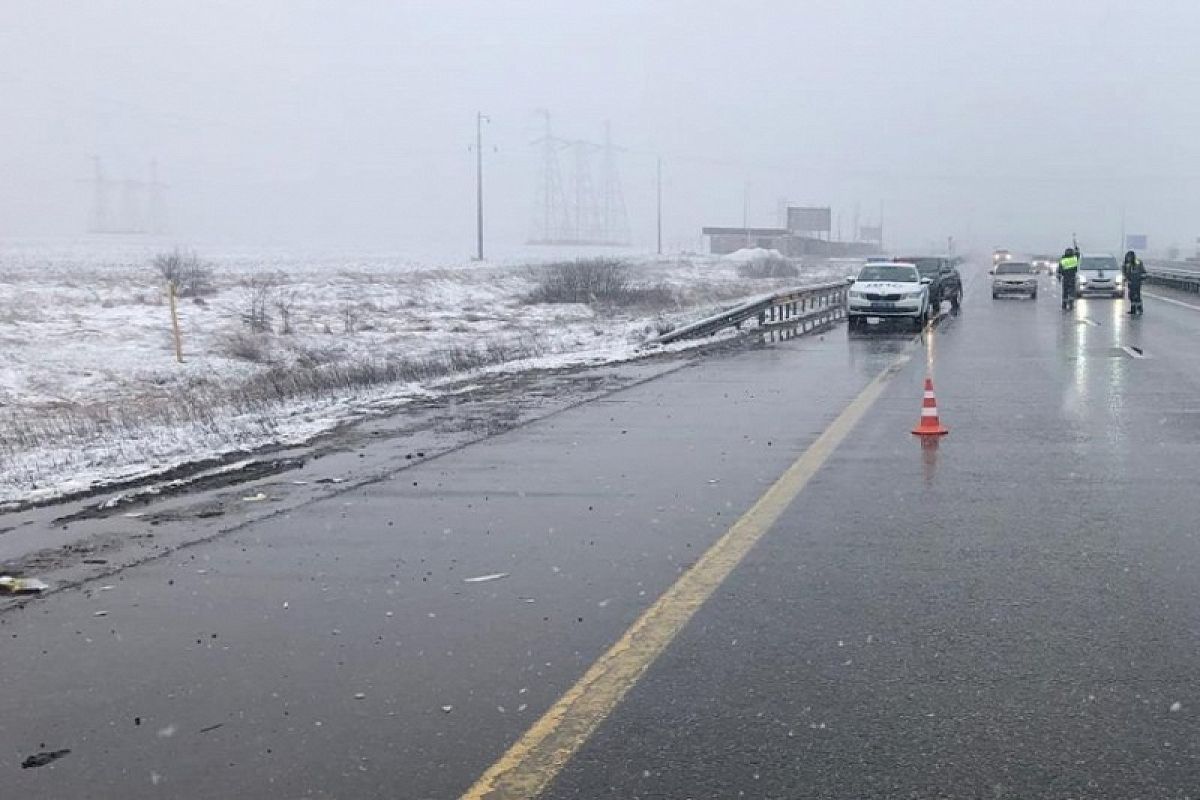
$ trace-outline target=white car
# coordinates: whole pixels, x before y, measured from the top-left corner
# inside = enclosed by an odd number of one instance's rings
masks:
[[[849,328],[854,329],[866,323],[869,318],[906,318],[912,320],[917,329],[922,328],[931,314],[929,298],[929,279],[921,276],[917,267],[910,263],[868,263],[862,269],[849,290],[848,318]]]
[[[1032,263],[1020,261],[1008,261],[998,264],[991,272],[992,276],[992,294],[993,300],[1004,294],[1028,295],[1031,299],[1036,299],[1038,291],[1038,279]]]
[[[1089,295],[1107,295],[1114,298],[1124,297],[1124,276],[1116,257],[1110,254],[1094,254],[1088,253],[1081,256],[1077,274],[1077,295],[1081,297]]]

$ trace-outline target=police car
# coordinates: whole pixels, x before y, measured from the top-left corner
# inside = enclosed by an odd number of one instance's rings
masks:
[[[849,291],[847,316],[849,327],[853,330],[864,325],[872,318],[905,318],[911,320],[917,329],[921,329],[931,315],[931,307],[929,295],[929,279],[922,277],[916,265],[909,263],[869,263],[864,265]]]

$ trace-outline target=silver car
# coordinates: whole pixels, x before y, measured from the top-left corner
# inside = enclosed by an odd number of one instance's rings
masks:
[[[994,299],[1003,295],[1014,294],[1026,296],[1036,300],[1038,289],[1038,279],[1034,269],[1032,263],[1024,261],[1006,261],[998,264],[992,271],[992,295]]]
[[[1077,275],[1077,295],[1081,297],[1092,295],[1105,295],[1115,298],[1124,297],[1124,277],[1116,257],[1110,254],[1085,254],[1081,257]]]

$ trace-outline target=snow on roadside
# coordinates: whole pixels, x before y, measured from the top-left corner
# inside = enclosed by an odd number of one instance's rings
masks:
[[[488,364],[476,371],[547,369],[636,358],[638,346],[664,325],[690,321],[736,298],[769,290],[779,284],[739,277],[738,260],[704,256],[630,258],[634,280],[672,288],[679,299],[677,308],[599,311],[585,305],[530,305],[522,301],[536,280],[528,258],[497,264],[417,262],[391,255],[315,256],[274,251],[200,252],[216,269],[218,291],[199,303],[186,299],[179,305],[186,363],[174,363],[167,305],[149,260],[163,245],[93,242],[82,245],[0,245],[0,391],[0,504],[49,498],[103,484],[161,473],[179,465],[276,444],[300,444],[335,427],[440,391],[457,376],[349,388],[259,405],[177,412],[180,398],[215,398],[270,370],[303,370],[316,364],[349,365],[383,359],[437,359],[451,349],[488,353]],[[271,308],[273,332],[249,337],[243,321],[251,293],[248,281],[266,273],[277,275],[276,297],[291,298],[292,333],[281,334],[278,310]],[[802,283],[828,278],[828,270],[805,269]]]

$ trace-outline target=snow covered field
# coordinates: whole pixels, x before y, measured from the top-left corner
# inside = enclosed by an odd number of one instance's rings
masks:
[[[0,504],[52,497],[103,482],[153,474],[183,463],[278,443],[300,443],[337,425],[438,391],[438,384],[474,371],[547,368],[625,359],[661,326],[693,319],[722,304],[788,284],[810,282],[846,273],[842,268],[805,268],[799,278],[748,279],[739,273],[739,258],[623,256],[634,284],[669,289],[656,305],[538,304],[526,299],[539,282],[539,262],[558,254],[522,253],[495,262],[413,261],[387,254],[331,255],[262,250],[197,250],[214,269],[214,292],[178,303],[185,363],[175,363],[166,295],[151,260],[169,244],[101,239],[68,243],[0,243]],[[256,290],[265,303],[267,328],[256,332],[247,322]]]

